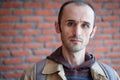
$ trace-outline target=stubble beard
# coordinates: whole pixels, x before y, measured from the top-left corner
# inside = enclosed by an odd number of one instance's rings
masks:
[[[80,47],[79,44],[75,43],[74,44],[70,44],[65,40],[61,38],[62,39],[62,43],[63,45],[67,50],[67,51],[71,52],[75,53],[73,52],[78,52],[82,50],[83,50],[82,42]]]

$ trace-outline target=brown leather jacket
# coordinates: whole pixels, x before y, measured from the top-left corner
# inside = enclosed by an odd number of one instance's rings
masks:
[[[46,59],[44,60],[43,61],[33,65],[31,67],[25,71],[20,80],[67,80],[65,76],[65,73],[62,65],[55,62],[51,60]],[[105,73],[98,63],[99,62],[95,62],[95,64],[90,68],[93,80],[110,80],[112,79],[108,79],[106,74]],[[112,72],[115,74],[116,78],[115,80],[120,80],[119,76],[118,75],[115,71]]]

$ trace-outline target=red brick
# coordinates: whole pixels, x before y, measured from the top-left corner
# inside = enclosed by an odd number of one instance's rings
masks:
[[[0,55],[1,59],[3,57],[8,57],[9,55],[7,51],[0,51]]]
[[[96,36],[96,39],[99,40],[105,40],[106,39],[107,40],[112,38],[112,36],[110,35],[100,35]]]
[[[113,22],[113,27],[120,27],[120,22]]]
[[[19,49],[23,48],[23,44],[2,44],[4,45],[0,45],[0,50],[10,50],[8,49],[12,50],[15,49]]]
[[[108,15],[112,14],[112,10],[97,10],[96,13],[98,15]]]
[[[39,23],[37,26],[37,28],[42,28],[44,29],[48,28],[52,28],[54,26],[53,23]]]
[[[46,43],[45,46],[47,48],[56,48],[60,46],[61,46],[61,42],[53,42],[49,43]]]
[[[95,3],[91,5],[95,8],[101,8],[102,7],[101,3]]]
[[[92,41],[94,42],[89,42],[89,46],[100,46],[101,44],[101,42],[99,41]]]
[[[30,55],[30,51],[12,51],[11,55],[12,53],[12,56],[29,56]]]
[[[105,21],[114,21],[119,20],[119,17],[117,16],[104,16],[103,19]]]
[[[97,47],[99,48],[95,48],[94,51],[96,53],[109,52],[110,50],[110,48],[106,47]]]
[[[112,53],[111,54],[107,54],[107,57],[110,58],[120,58],[120,54]]]
[[[18,31],[0,31],[0,35],[3,36],[14,36],[18,35]]]
[[[19,65],[10,65],[12,66],[8,65],[10,66],[6,66],[4,65],[5,66],[0,66],[0,71],[4,71],[17,70],[24,70],[28,68],[29,66],[29,64],[23,64]]]
[[[119,29],[115,28],[110,28],[112,29],[106,28],[108,29],[104,29],[103,32],[103,33],[107,33],[105,34],[110,33],[118,33],[119,31]]]
[[[22,49],[23,48],[23,44],[17,44],[13,43],[15,44],[11,44],[9,45],[8,43],[8,49],[12,49],[10,50],[16,49],[14,50],[18,49]]]
[[[114,39],[120,39],[120,34],[115,34],[114,37]]]
[[[55,11],[53,10],[36,10],[35,13],[36,15],[40,15],[41,17],[41,15],[46,16],[50,16],[55,14]]]
[[[42,58],[38,57],[30,57],[25,60],[28,62],[37,62],[42,60]]]
[[[14,69],[17,70],[25,70],[26,69],[31,65],[27,64],[20,64],[22,65],[18,65],[14,66]]]
[[[102,62],[106,64],[110,64],[112,62],[108,59],[103,59],[105,60],[101,60]]]
[[[39,0],[35,2],[47,3],[45,2],[50,2],[50,0]]]
[[[100,22],[96,23],[97,27],[110,27],[110,23],[108,22]]]
[[[1,37],[0,40],[1,43],[7,43],[11,42],[11,38],[7,37]]]
[[[118,59],[114,60],[112,60],[112,63],[115,64],[120,64],[120,60]]]
[[[120,2],[120,0],[114,0],[114,2]]]
[[[12,24],[7,24],[9,23],[5,24],[0,24],[0,29],[13,29],[14,27],[14,25]]]
[[[28,9],[24,10],[14,10],[13,13],[15,15],[31,15],[32,14],[32,10],[26,10]]]
[[[54,0],[54,2],[61,3],[68,1],[69,0]],[[91,0],[89,0],[89,1],[90,1]]]
[[[23,17],[22,20],[24,22],[39,22],[41,20],[40,16],[30,16],[28,17]]]
[[[120,70],[120,66],[116,65],[112,66],[116,71]]]
[[[40,8],[41,6],[40,1],[39,3],[29,2],[25,2],[24,5],[24,7],[29,8]]]
[[[61,4],[59,3],[47,3],[43,5],[45,6],[43,7],[48,8],[60,8]]]
[[[36,41],[40,42],[44,42],[53,41],[55,39],[51,36],[44,36],[42,37],[38,37],[37,36]]]
[[[99,59],[103,58],[103,54],[94,54],[97,59]]]
[[[4,64],[18,64],[23,62],[24,61],[20,58],[13,58],[9,59],[6,59],[4,62]]]
[[[11,13],[11,11],[6,9],[7,10],[0,10],[0,15],[10,15]]]
[[[11,66],[0,66],[0,71],[6,71],[11,70]]]
[[[86,0],[84,1],[89,3],[93,1],[94,0]]]
[[[0,22],[18,22],[19,18],[16,16],[2,16],[0,20]]]
[[[108,4],[104,4],[104,8],[113,9],[119,8],[119,4],[115,3],[106,3]]]
[[[109,0],[92,0],[95,2],[109,2]]]
[[[43,46],[39,43],[26,43],[28,44],[24,44],[23,47],[25,49],[34,49],[38,48],[38,49],[42,47]]]
[[[88,47],[86,50],[86,52],[91,52],[91,49]]]
[[[103,19],[105,21],[115,21],[119,20],[119,16],[115,16],[109,15],[111,16],[104,16]]]
[[[119,14],[118,15],[120,14],[120,9],[116,9],[112,12],[115,14]]]
[[[50,55],[52,53],[51,50],[35,50],[34,53],[36,55]]]
[[[10,73],[9,72],[5,74],[4,77],[7,78],[16,78],[21,77],[22,73],[20,72],[18,72]]]
[[[4,2],[3,4],[2,2],[2,7],[5,8],[17,8],[21,7],[21,4],[17,2]]]
[[[53,17],[45,17],[45,21],[49,22],[53,22],[57,21],[57,17],[51,16]]]
[[[13,41],[16,42],[32,42],[33,39],[30,37],[15,37]]]
[[[16,24],[15,27],[17,29],[26,29],[29,28],[27,29],[32,28],[32,24],[27,23],[23,23],[21,24]]]
[[[39,35],[40,33],[40,31],[38,30],[23,30],[22,33],[22,35]]]
[[[106,40],[105,42],[104,40],[104,45],[116,45],[120,44],[120,40]]]
[[[100,28],[97,28],[96,32],[94,33],[99,34],[101,33]]]
[[[46,34],[44,35],[48,34],[46,35],[51,34],[56,34],[56,31],[55,30],[51,30],[47,29],[42,31],[44,32],[41,34]]]
[[[120,52],[120,47],[113,47],[113,52]]]
[[[97,16],[96,17],[96,23],[101,21],[101,17]]]

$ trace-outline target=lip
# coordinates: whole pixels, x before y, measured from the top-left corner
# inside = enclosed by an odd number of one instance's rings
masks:
[[[76,42],[82,42],[82,40],[80,39],[72,39],[69,41]]]

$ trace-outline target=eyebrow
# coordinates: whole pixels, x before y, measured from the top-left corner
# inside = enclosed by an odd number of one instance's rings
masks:
[[[83,21],[84,23],[90,25],[90,23],[89,22]]]
[[[67,20],[64,22],[75,22],[75,20],[69,19],[71,20]]]
[[[72,22],[77,22],[74,20],[71,19],[64,21],[67,22],[69,21]],[[86,21],[81,21],[85,24],[91,25],[90,24],[90,23]]]

